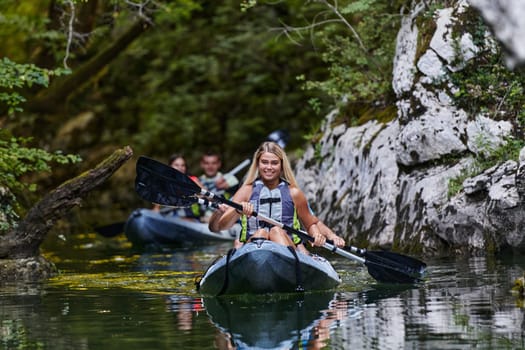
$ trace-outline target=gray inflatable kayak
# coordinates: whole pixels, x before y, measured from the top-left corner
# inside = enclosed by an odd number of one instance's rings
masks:
[[[201,294],[206,295],[241,294],[284,293],[333,289],[341,282],[339,275],[325,258],[315,255],[307,255],[296,251],[297,259],[288,247],[266,240],[258,240],[254,242],[247,243],[237,250],[232,249],[224,256],[220,258],[210,266],[197,284],[197,288]]]
[[[138,246],[175,246],[198,245],[229,241],[234,241],[240,230],[240,226],[236,225],[229,230],[222,231],[218,233],[211,232],[208,228],[208,224],[194,220],[181,217],[170,213],[166,214],[149,209],[142,208],[133,211],[128,218],[124,227],[124,231],[129,241]]]

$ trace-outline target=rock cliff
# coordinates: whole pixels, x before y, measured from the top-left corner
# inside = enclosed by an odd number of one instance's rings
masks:
[[[431,254],[462,252],[502,251],[506,249],[525,250],[525,150],[521,151],[520,159],[504,159],[487,169],[479,168],[477,161],[515,137],[516,124],[506,118],[465,109],[456,100],[459,88],[451,77],[484,51],[498,48],[498,38],[505,38],[504,45],[512,47],[520,42],[505,32],[494,37],[487,31],[483,33],[482,43],[469,32],[468,19],[478,15],[477,8],[488,11],[492,1],[477,0],[472,6],[467,1],[459,1],[455,6],[434,11],[432,26],[421,20],[422,13],[428,10],[424,2],[416,3],[403,20],[398,34],[392,85],[397,97],[397,117],[385,124],[374,121],[355,127],[333,124],[339,111],[333,111],[324,122],[321,141],[307,150],[296,166],[298,180],[319,216],[339,234],[352,242],[416,253]],[[520,49],[508,50],[509,69],[523,59]],[[460,192],[450,192],[451,180],[463,179]],[[485,18],[494,18],[489,12],[481,12]],[[478,103],[473,96],[471,103]]]

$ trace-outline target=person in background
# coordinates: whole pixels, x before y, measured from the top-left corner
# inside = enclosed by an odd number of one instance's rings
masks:
[[[203,186],[202,184],[196,176],[187,174],[187,166],[186,161],[183,155],[179,154],[174,154],[170,156],[168,163],[171,167],[186,175],[198,185],[202,188]],[[200,215],[198,206],[193,206],[189,208],[182,208],[170,211],[179,216],[190,219],[198,219]],[[155,203],[152,209],[156,211],[160,211],[162,206]]]
[[[202,156],[200,164],[203,174],[199,177],[202,187],[217,195],[221,195],[227,198],[231,197],[231,189],[236,187],[239,183],[238,179],[234,175],[224,174],[220,172],[222,165],[221,157],[218,153],[212,152],[207,152]],[[209,208],[202,208],[203,211],[201,221],[208,222],[213,212],[213,210]]]
[[[306,228],[307,233],[314,238],[314,245],[322,247],[328,238],[338,246],[344,246],[344,240],[336,235],[325,225],[321,223],[323,230],[319,228],[319,219],[313,215],[309,208],[304,194],[298,186],[294,176],[288,159],[283,149],[274,142],[264,142],[255,152],[251,166],[244,182],[231,200],[242,203],[243,210],[237,212],[234,208],[222,205],[217,210],[209,224],[210,229],[215,232],[229,228],[240,218],[243,224],[243,228],[239,241],[235,243],[235,248],[254,238],[261,238],[268,239],[286,246],[296,248],[304,253],[308,253],[299,236],[287,233],[282,227],[272,226],[257,218],[250,215],[255,209],[259,214],[269,217],[286,225],[298,229],[302,226]]]

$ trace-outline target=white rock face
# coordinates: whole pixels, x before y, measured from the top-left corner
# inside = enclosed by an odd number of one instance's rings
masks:
[[[398,118],[386,125],[373,122],[357,127],[338,126],[331,128],[336,111],[327,116],[323,129],[323,136],[315,151],[311,146],[296,166],[297,177],[318,216],[329,224],[336,232],[350,241],[366,239],[373,245],[385,247],[398,246],[408,248],[417,247],[429,252],[445,249],[478,250],[507,247],[525,250],[525,148],[521,153],[520,162],[508,161],[465,180],[463,190],[449,198],[449,183],[474,167],[473,155],[483,154],[503,144],[512,131],[513,126],[509,122],[493,120],[484,115],[473,116],[455,106],[452,97],[455,88],[448,80],[448,74],[464,66],[460,63],[472,59],[478,51],[469,33],[463,33],[455,43],[451,29],[458,14],[465,10],[467,2],[461,0],[455,8],[440,10],[436,19],[436,31],[426,52],[416,60],[418,28],[415,20],[422,7],[416,4],[412,13],[404,18],[399,32],[393,72],[393,88],[398,97]]]
[[[396,157],[399,163],[406,166],[419,164],[438,159],[447,154],[464,152],[467,148],[462,139],[464,134],[467,121],[467,116],[463,111],[459,111],[450,106],[443,108],[437,108],[440,104],[436,101],[437,104],[433,106],[432,110],[429,110],[419,118],[411,121],[403,127],[397,138]]]
[[[474,121],[468,122],[466,130],[467,134],[467,145],[469,150],[476,154],[488,155],[490,150],[492,150],[503,144],[506,137],[510,135],[513,128],[512,124],[507,121],[496,121],[482,115],[478,115]]]
[[[393,74],[393,90],[398,96],[411,90],[415,74],[414,64],[417,48],[417,40],[419,32],[417,27],[413,25],[413,17],[407,17],[409,16],[403,18],[400,30],[397,36],[397,42],[402,44],[396,46]]]
[[[442,61],[436,52],[432,50],[427,50],[419,60],[417,64],[417,69],[432,81],[438,81],[443,80],[446,76],[447,71]]]
[[[525,36],[525,1],[521,0],[469,0],[470,4],[478,9],[482,14],[485,20],[492,28],[497,39],[505,46],[509,53],[507,57],[508,67],[513,68],[518,65],[523,65],[525,62],[525,42],[523,39]]]

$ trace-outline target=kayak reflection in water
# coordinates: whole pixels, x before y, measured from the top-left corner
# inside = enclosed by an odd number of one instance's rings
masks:
[[[203,302],[210,320],[218,330],[215,339],[215,346],[219,349],[238,349],[253,348],[276,349],[320,349],[325,347],[330,339],[330,332],[339,326],[339,322],[348,317],[348,301],[340,300],[333,293],[317,293],[307,294],[302,297],[285,297],[281,300],[274,296],[263,300],[252,298],[247,300],[241,299],[204,298]]]

